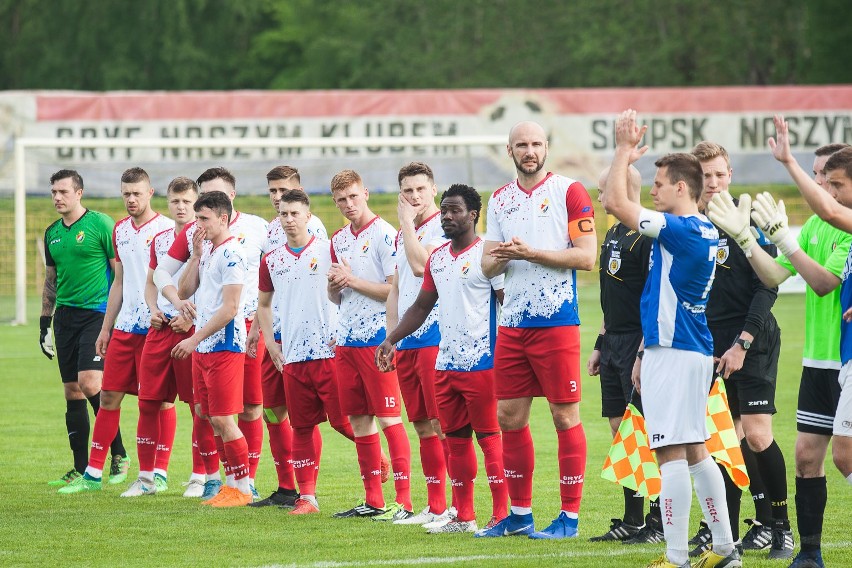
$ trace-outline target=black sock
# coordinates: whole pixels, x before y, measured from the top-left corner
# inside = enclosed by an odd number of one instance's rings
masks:
[[[771,526],[772,514],[769,497],[762,473],[764,471],[757,459],[755,453],[749,447],[745,439],[741,440],[741,449],[746,467],[750,480],[750,485],[749,489],[754,503],[755,513],[755,517],[757,521],[766,526]]]
[[[624,498],[624,516],[623,520],[627,524],[638,527],[643,524],[644,514],[644,502],[645,500],[643,496],[637,495],[636,491],[623,486]]]
[[[88,411],[85,400],[66,400],[66,406],[67,408],[65,416],[69,442],[73,457],[74,463],[74,469],[81,473],[84,472],[88,464],[88,454],[90,425]]]
[[[661,524],[661,511],[659,502],[659,498],[650,501],[649,506],[649,512],[646,519],[654,519]]]
[[[767,449],[754,455],[770,501],[772,519],[777,522],[788,521],[787,500],[786,466],[783,453],[774,439]]]
[[[813,478],[804,478],[796,477],[796,490],[795,499],[797,515],[797,525],[800,538],[801,551],[806,552],[819,550],[821,545],[821,536],[824,514],[827,501],[827,487],[826,476]]]
[[[725,486],[726,498],[733,539],[735,542],[739,540],[739,524],[740,506],[742,491],[731,478],[728,472],[723,465],[717,462],[717,465],[721,471]]]
[[[126,457],[127,453],[122,441],[121,432],[119,428],[114,439],[111,444],[110,448],[110,452],[113,457],[117,456]],[[100,392],[88,398],[89,402],[93,409],[95,416],[97,416],[100,406]]]

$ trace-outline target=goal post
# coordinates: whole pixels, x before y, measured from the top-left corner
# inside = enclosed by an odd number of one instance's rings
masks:
[[[313,138],[131,138],[120,139],[19,137],[14,141],[14,155],[15,183],[14,190],[15,290],[15,318],[12,325],[22,325],[27,323],[26,215],[26,158],[28,149],[47,149],[73,148],[86,149],[229,149],[323,149],[388,147],[408,149],[405,153],[399,153],[400,158],[417,158],[414,148],[433,147],[464,147],[468,154],[468,177],[471,181],[473,177],[470,154],[473,147],[498,147],[506,145],[506,136],[484,135],[477,136],[405,136],[334,138],[329,137]]]

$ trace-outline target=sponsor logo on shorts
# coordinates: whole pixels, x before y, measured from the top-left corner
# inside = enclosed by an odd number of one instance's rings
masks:
[[[102,359],[102,357],[97,355],[93,358],[93,362],[100,362]]]
[[[652,437],[652,442],[659,442],[663,440],[664,440],[665,436],[662,434],[653,434]]]
[[[769,400],[758,400],[754,401],[748,401],[748,406],[765,406],[769,404]]]
[[[842,424],[843,428],[850,429],[852,429],[852,421],[843,421]]]

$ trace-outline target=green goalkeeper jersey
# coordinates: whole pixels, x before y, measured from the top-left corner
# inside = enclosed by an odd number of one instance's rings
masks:
[[[805,330],[803,356],[803,366],[825,369],[840,369],[840,323],[841,315],[839,286],[829,294],[819,297],[808,285],[806,289],[805,318]],[[814,214],[807,220],[798,236],[798,242],[801,248],[809,257],[840,278],[843,272],[852,241],[852,235],[830,225]],[[786,257],[780,256],[775,260],[795,275],[797,271]]]
[[[66,226],[61,218],[46,228],[44,241],[46,265],[56,267],[56,305],[105,312],[109,290],[113,276],[109,260],[115,257],[112,235],[114,224],[113,219],[107,215],[96,211],[86,210],[84,214],[70,226]]]

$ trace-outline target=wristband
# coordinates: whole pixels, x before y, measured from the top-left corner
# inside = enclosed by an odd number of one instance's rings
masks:
[[[790,256],[800,249],[800,246],[797,240],[793,235],[788,233],[777,245],[778,250],[786,257],[789,259]]]
[[[49,329],[51,326],[52,320],[52,316],[40,316],[40,329]]]
[[[595,342],[594,346],[594,350],[600,351],[604,335],[605,334],[599,334]]]

